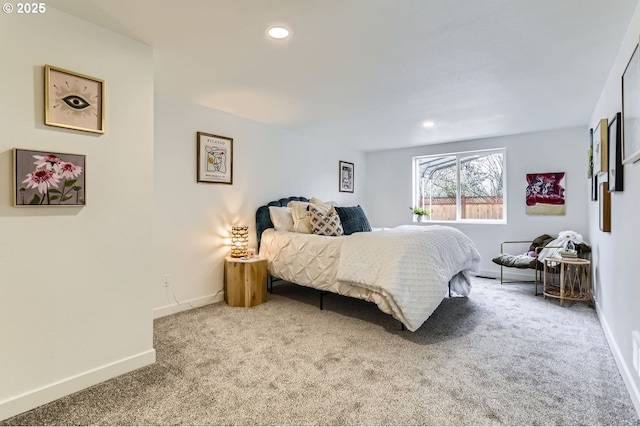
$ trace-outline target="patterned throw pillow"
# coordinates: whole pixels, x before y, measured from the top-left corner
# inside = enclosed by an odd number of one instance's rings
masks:
[[[339,216],[333,206],[329,204],[309,204],[309,208],[311,219],[311,223],[314,234],[329,236],[339,236],[343,235],[343,231]]]

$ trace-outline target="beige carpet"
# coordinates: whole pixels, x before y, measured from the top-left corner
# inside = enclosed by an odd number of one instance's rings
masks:
[[[291,285],[278,286],[267,303],[250,309],[229,308],[223,302],[155,321],[155,347],[159,356],[157,364],[125,375],[5,421],[0,425],[638,425],[640,421],[614,362],[594,310],[579,302],[560,308],[556,302],[533,296],[531,285],[501,285],[494,280],[476,279],[470,297],[446,299],[431,317],[416,333],[402,331],[398,322],[379,311],[375,305],[334,295],[325,296],[325,311],[317,309],[318,291]]]

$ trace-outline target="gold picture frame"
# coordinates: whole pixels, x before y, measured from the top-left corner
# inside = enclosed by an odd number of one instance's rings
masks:
[[[227,137],[201,132],[197,132],[197,182],[231,184],[233,183],[233,139]]]
[[[608,119],[605,118],[600,120],[594,129],[593,134],[593,174],[596,175],[604,172],[608,172]]]
[[[100,79],[49,65],[45,65],[45,96],[44,109],[46,125],[89,132],[101,134],[105,134],[105,113],[104,109],[105,89],[105,81]]]

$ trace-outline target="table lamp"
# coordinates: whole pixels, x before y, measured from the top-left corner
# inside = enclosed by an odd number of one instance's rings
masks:
[[[230,256],[235,258],[246,257],[248,253],[248,226],[233,226],[231,232],[231,247]]]

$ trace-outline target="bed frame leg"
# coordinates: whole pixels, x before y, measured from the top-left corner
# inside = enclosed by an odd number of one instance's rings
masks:
[[[402,331],[406,331],[407,330],[404,324],[401,322],[401,329]]]
[[[269,274],[267,276],[267,289],[270,294],[273,294],[273,276]]]
[[[324,291],[320,290],[320,310],[323,310],[323,299],[324,295],[331,293],[332,292]]]

